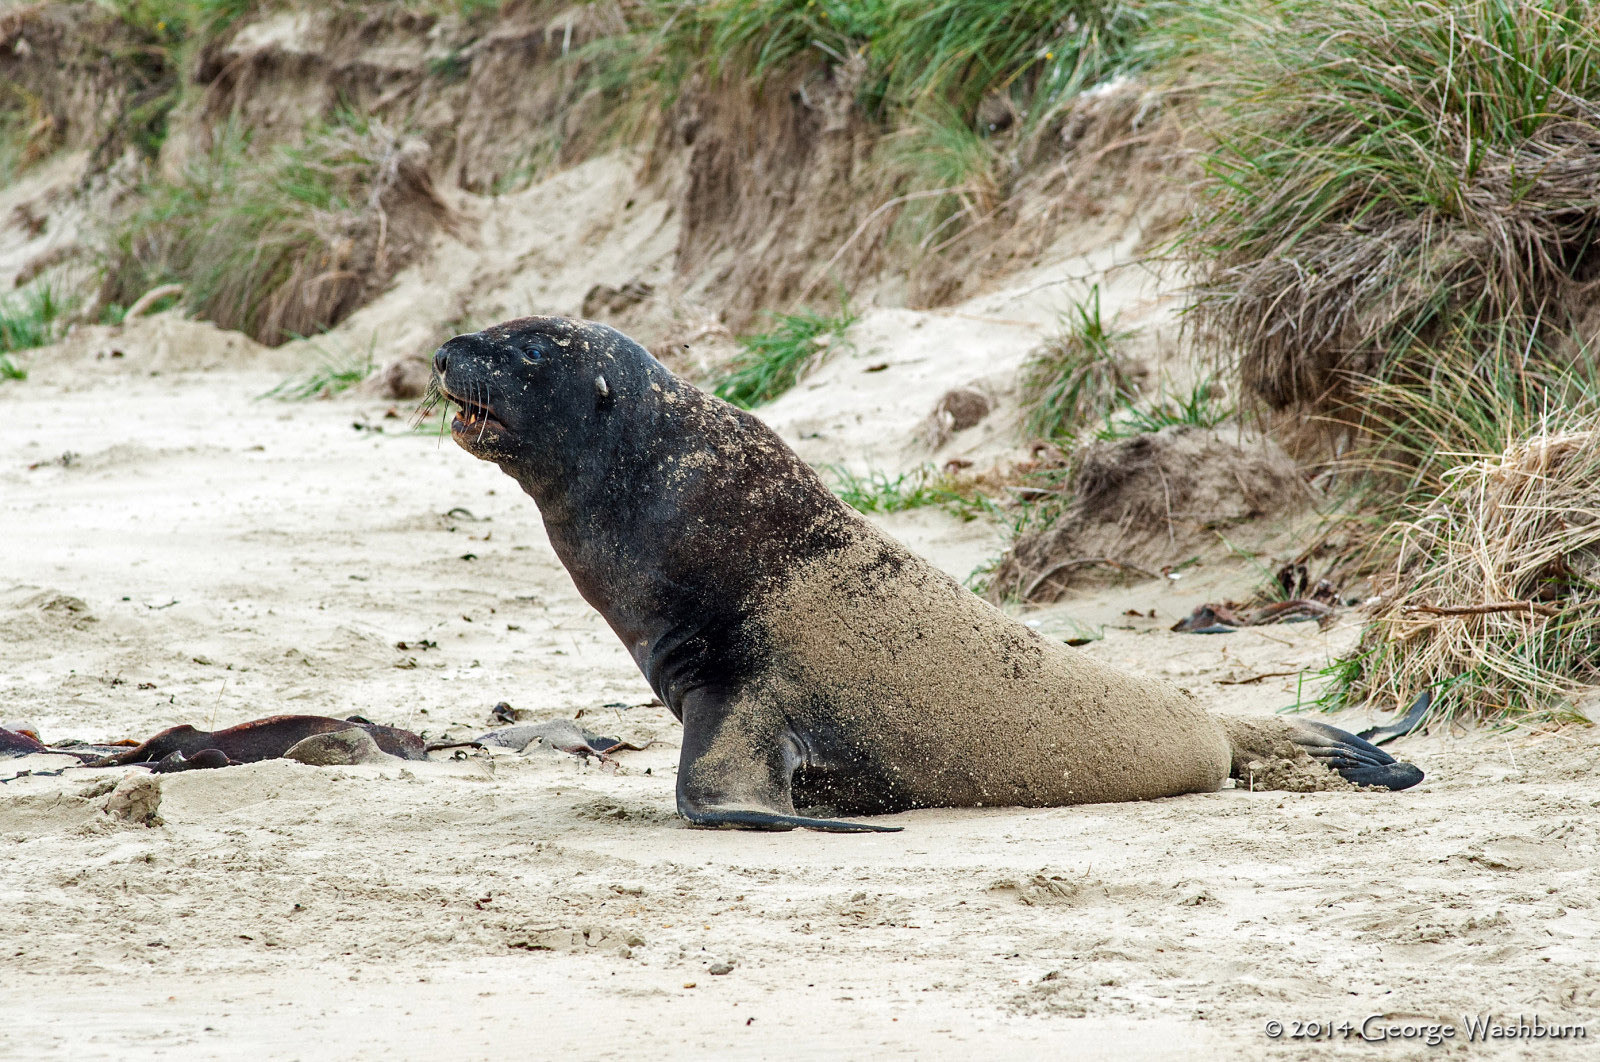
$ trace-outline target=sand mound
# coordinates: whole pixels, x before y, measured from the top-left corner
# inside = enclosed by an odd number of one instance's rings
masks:
[[[1110,571],[1146,575],[1179,563],[1217,541],[1213,531],[1275,513],[1297,512],[1310,498],[1294,462],[1271,441],[1246,438],[1235,442],[1218,432],[1180,425],[1126,439],[1095,443],[1084,453],[1073,485],[1074,499],[1060,520],[1048,528],[1022,535],[997,567],[990,593],[996,597],[1038,602],[1056,601],[1075,583]]]
[[[81,381],[85,369],[95,372],[145,374],[243,369],[289,370],[300,367],[301,357],[293,351],[275,352],[240,333],[221,329],[211,323],[186,319],[174,311],[119,325],[81,325],[59,344],[22,353],[29,372],[42,373],[45,380],[59,374],[62,382]]]
[[[85,630],[98,621],[87,603],[80,598],[53,590],[22,585],[0,592],[0,636],[13,641],[55,636],[66,630]]]

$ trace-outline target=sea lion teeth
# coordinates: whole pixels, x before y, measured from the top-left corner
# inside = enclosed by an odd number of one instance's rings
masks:
[[[691,824],[761,829],[884,830],[893,828],[800,814],[796,808],[827,806],[836,814],[873,814],[936,806],[1048,806],[1146,799],[1212,790],[1271,759],[1296,763],[1296,778],[1405,788],[1422,773],[1346,733],[1318,724],[1265,718],[1244,727],[1207,715],[1185,691],[1153,677],[1125,672],[1035,632],[981,600],[844,505],[779,437],[756,418],[677,378],[632,340],[603,325],[558,317],[529,317],[451,339],[433,357],[436,380],[446,395],[495,393],[494,432],[453,432],[458,445],[510,474],[538,505],[551,543],[581,593],[618,635],[663,703],[684,723],[676,807]]]

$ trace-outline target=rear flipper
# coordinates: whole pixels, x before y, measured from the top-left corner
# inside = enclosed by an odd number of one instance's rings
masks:
[[[1358,736],[1320,722],[1300,720],[1291,732],[1290,739],[1312,757],[1335,771],[1346,780],[1358,785],[1383,787],[1392,790],[1404,790],[1422,782],[1424,773],[1413,764],[1398,761],[1386,752]]]
[[[1388,725],[1370,728],[1361,732],[1356,736],[1380,746],[1415,732],[1427,717],[1433,702],[1433,693],[1430,688],[1422,692],[1403,716]]]
[[[1253,788],[1286,789],[1309,791],[1328,786],[1316,784],[1318,775],[1326,780],[1327,775],[1310,768],[1317,764],[1352,784],[1402,790],[1418,784],[1425,775],[1413,764],[1397,762],[1392,756],[1359,737],[1323,723],[1302,719],[1290,721],[1278,718],[1253,720],[1226,717],[1219,719],[1231,745],[1231,777],[1249,781]]]

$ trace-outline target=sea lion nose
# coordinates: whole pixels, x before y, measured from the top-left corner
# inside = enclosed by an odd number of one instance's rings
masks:
[[[435,354],[432,361],[434,373],[441,378],[445,375],[448,365],[448,355],[445,349],[441,347]]]

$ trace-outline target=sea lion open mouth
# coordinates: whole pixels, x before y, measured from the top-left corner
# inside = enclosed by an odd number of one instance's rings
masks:
[[[494,414],[490,407],[445,391],[443,397],[459,406],[458,414],[452,419],[451,428],[453,433],[481,433],[485,431],[506,432],[507,428]]]

